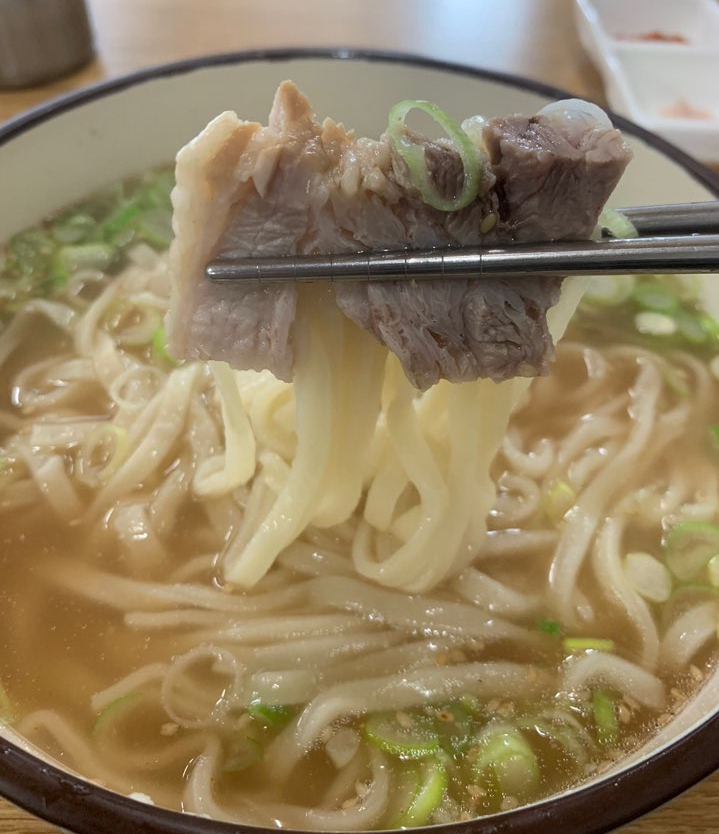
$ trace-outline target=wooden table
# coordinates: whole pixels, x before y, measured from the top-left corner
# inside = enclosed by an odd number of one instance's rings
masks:
[[[566,89],[579,96],[603,101],[602,82],[583,52],[574,30],[571,0],[88,0],[96,37],[97,59],[81,71],[49,85],[26,90],[0,93],[0,120],[7,119],[42,101],[96,81],[155,64],[211,53],[275,46],[342,46],[397,50],[524,75]],[[719,832],[719,773],[663,808],[623,829],[623,834],[695,834],[699,832]],[[0,799],[0,834],[49,834],[53,829]]]

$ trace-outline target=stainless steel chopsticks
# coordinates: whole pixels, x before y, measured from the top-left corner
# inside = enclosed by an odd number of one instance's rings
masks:
[[[214,282],[228,283],[238,281],[265,284],[279,282],[417,280],[500,276],[646,273],[719,272],[719,201],[662,206],[635,207],[619,210],[636,225],[640,237],[605,239],[598,241],[559,242],[488,247],[469,246],[413,250],[364,252],[340,255],[294,256],[251,258],[219,257],[206,266],[206,276]]]

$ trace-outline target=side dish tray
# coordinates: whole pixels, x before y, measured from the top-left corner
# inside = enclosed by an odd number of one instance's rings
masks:
[[[689,153],[706,162],[719,162],[719,3],[712,0],[575,0],[575,18],[581,42],[603,78],[609,104],[617,112],[668,139]]]

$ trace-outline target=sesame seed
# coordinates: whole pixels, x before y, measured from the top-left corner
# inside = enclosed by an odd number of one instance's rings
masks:
[[[496,212],[490,212],[482,219],[479,226],[479,230],[480,234],[486,234],[492,230],[495,226],[498,218]]]
[[[703,681],[705,676],[703,671],[699,667],[694,664],[690,664],[689,671],[693,680],[699,682]]]
[[[413,718],[405,712],[399,711],[396,714],[396,718],[397,722],[401,727],[405,729],[409,729],[413,727],[415,722]]]
[[[626,705],[630,710],[635,711],[640,708],[640,704],[631,696],[624,693],[623,700]]]
[[[358,802],[359,798],[358,796],[353,796],[344,801],[341,806],[342,810],[347,810],[356,806]]]
[[[160,735],[165,736],[171,736],[177,733],[179,729],[179,725],[173,722],[168,722],[163,724],[160,728]]]
[[[673,686],[670,690],[670,694],[673,700],[678,703],[684,703],[687,699],[687,695],[678,688]]]
[[[574,693],[577,700],[584,702],[589,702],[592,696],[590,690],[586,689],[579,689]]]
[[[364,798],[368,794],[370,789],[367,783],[359,781],[355,783],[355,792],[359,798]]]

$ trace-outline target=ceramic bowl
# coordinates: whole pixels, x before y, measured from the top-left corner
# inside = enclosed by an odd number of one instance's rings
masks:
[[[291,78],[308,94],[320,116],[328,115],[356,128],[360,134],[377,135],[385,128],[388,108],[398,100],[422,98],[437,102],[457,119],[476,112],[489,116],[518,112],[534,112],[547,102],[568,94],[521,79],[404,56],[333,51],[279,51],[218,56],[160,67],[94,87],[42,106],[0,128],[0,240],[106,184],[167,161],[219,111],[232,108],[248,119],[264,120],[275,88],[282,79]],[[643,747],[594,780],[532,805],[490,817],[446,827],[447,832],[522,834],[567,831],[577,834],[596,834],[620,825],[663,803],[719,767],[719,677],[717,673],[678,716]],[[243,828],[147,805],[97,786],[60,769],[7,727],[0,729],[0,795],[52,823],[79,834],[182,834],[230,834]],[[719,194],[719,180],[681,152],[642,129],[617,119],[633,146],[635,158],[611,202],[624,205],[712,199]]]

